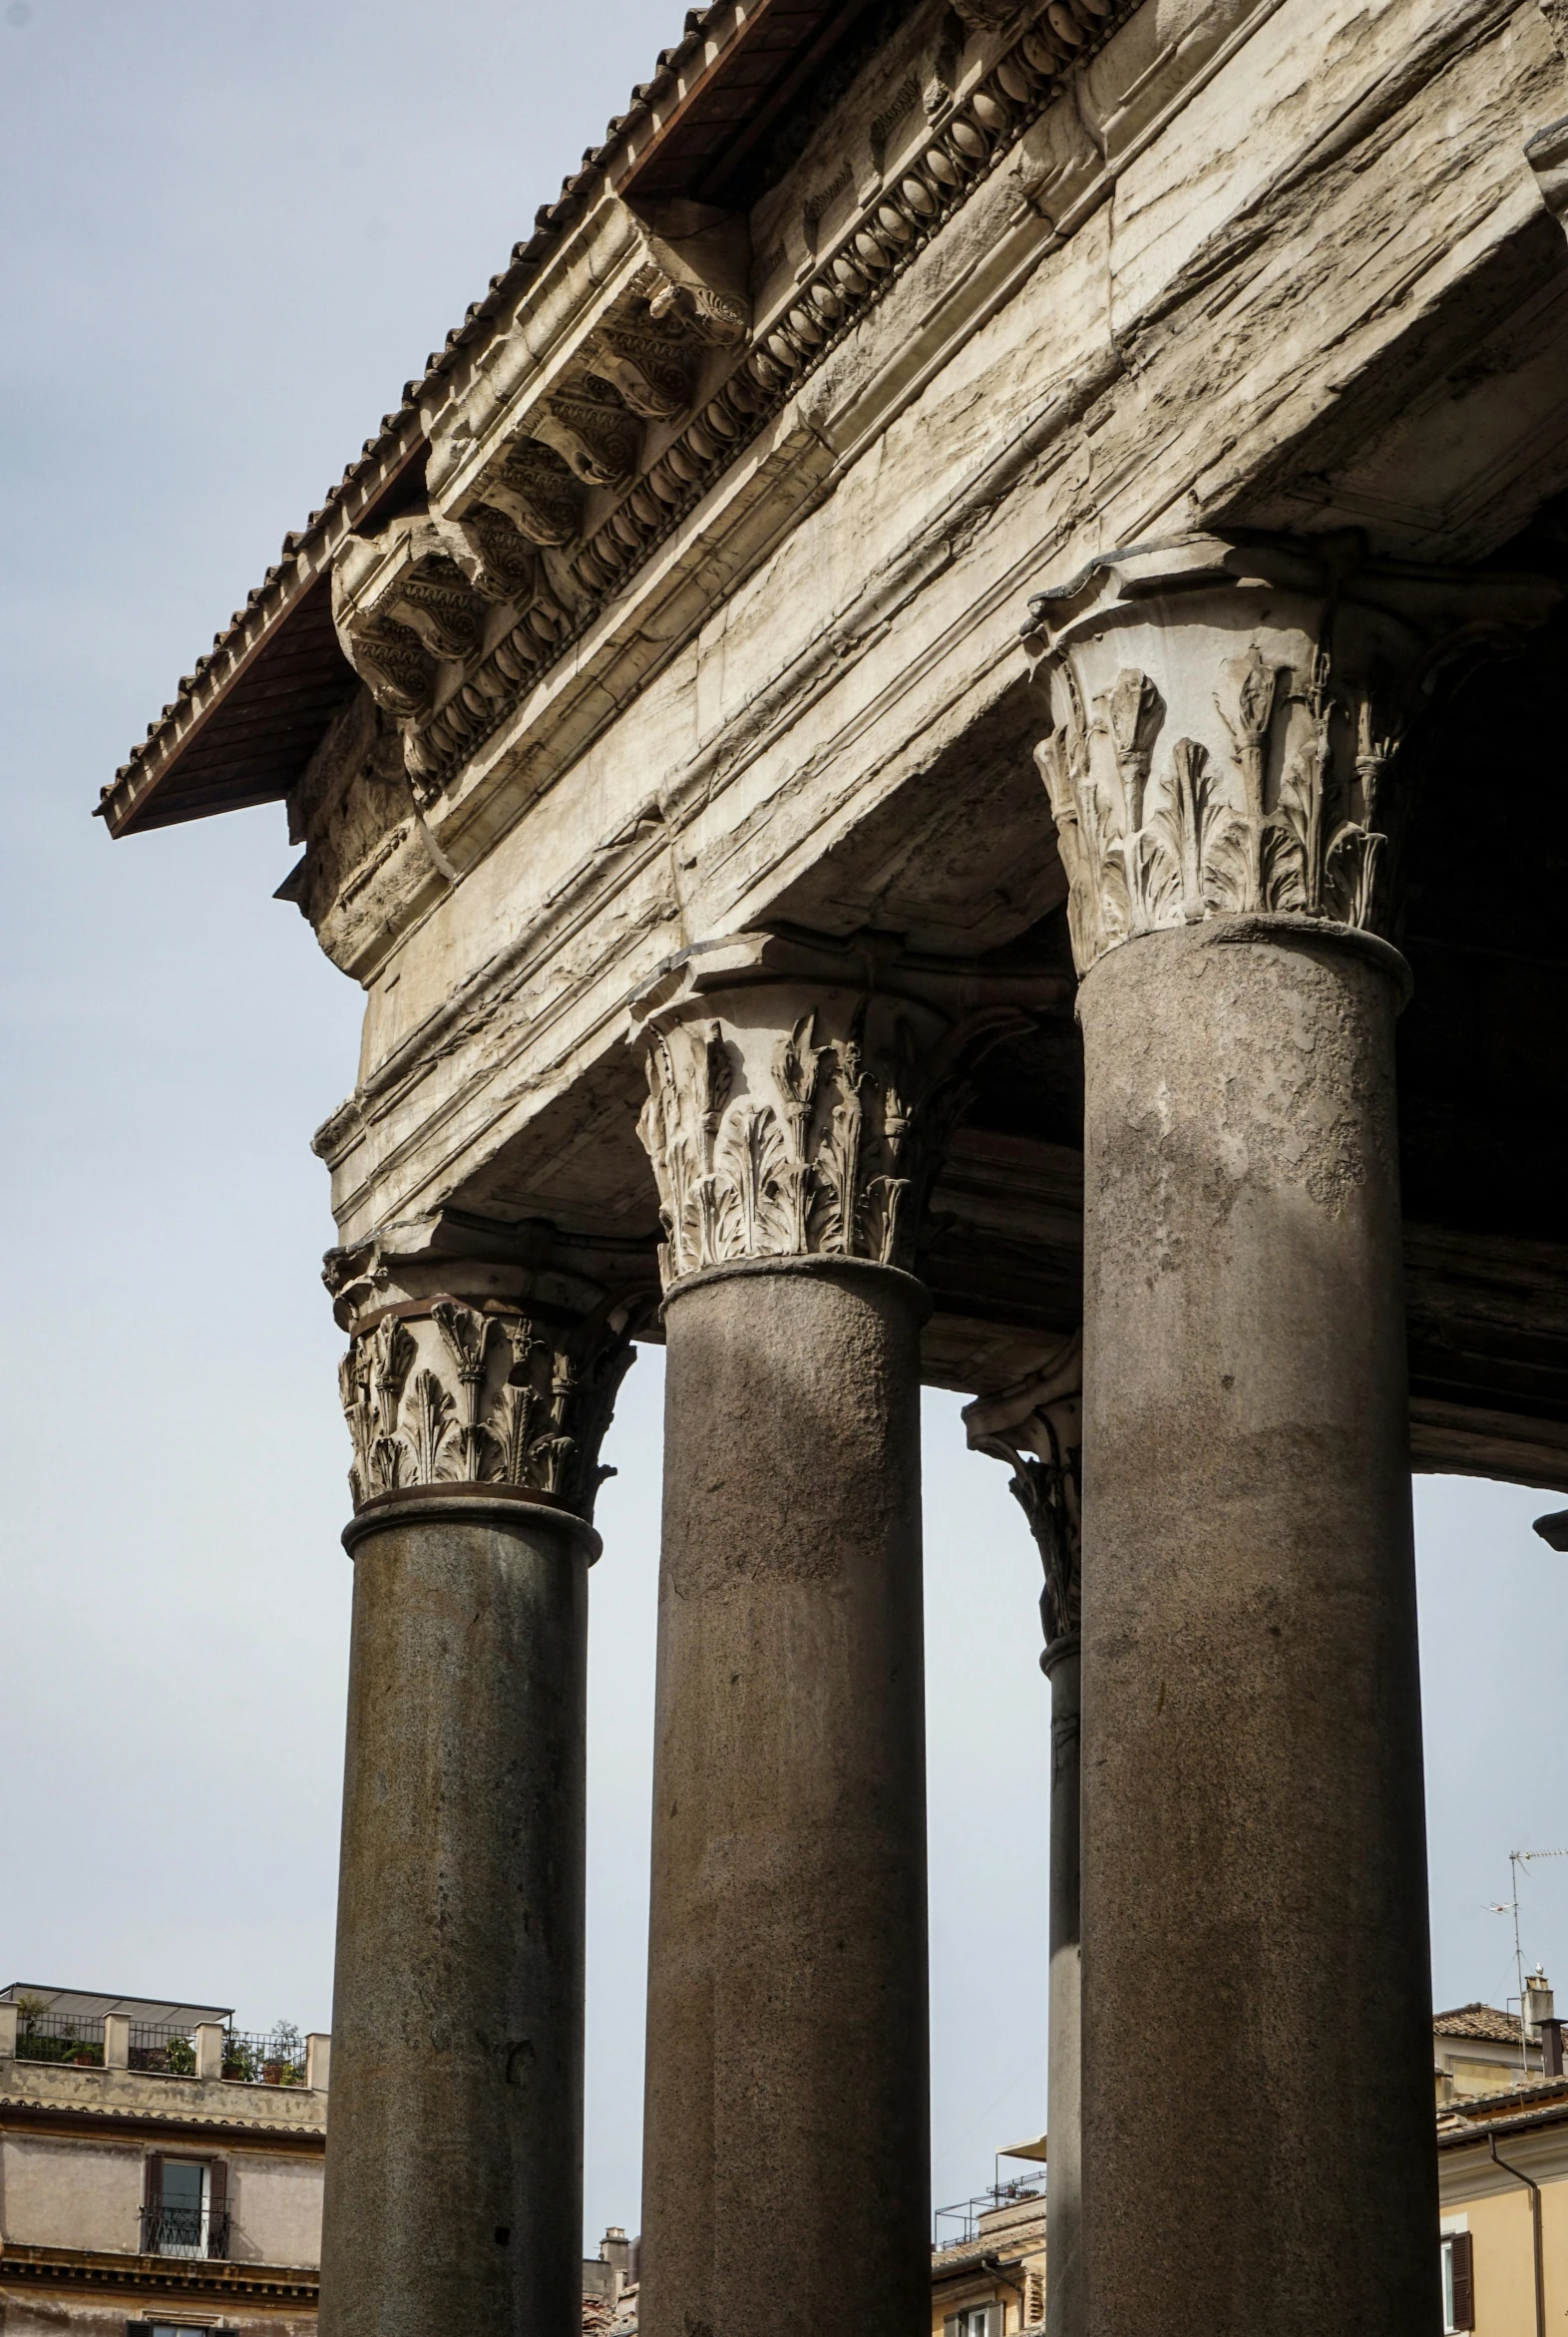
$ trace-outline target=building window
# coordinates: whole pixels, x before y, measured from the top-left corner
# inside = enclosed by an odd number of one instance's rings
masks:
[[[944,2337],[1003,2337],[1003,2307],[995,2302],[967,2308],[954,2315],[948,2316],[944,2324]]]
[[[1472,2331],[1474,2325],[1471,2235],[1466,2231],[1443,2235],[1441,2243],[1442,2326],[1445,2334]]]
[[[228,2252],[228,2222],[225,2163],[220,2160],[194,2159],[154,2152],[147,2161],[145,2201],[142,2212],[141,2252],[150,2255],[222,2259]]]

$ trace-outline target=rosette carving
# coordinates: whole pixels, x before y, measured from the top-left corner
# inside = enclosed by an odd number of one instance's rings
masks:
[[[373,1496],[431,1484],[508,1484],[551,1495],[585,1517],[590,1516],[597,1487],[611,1471],[599,1465],[598,1450],[633,1350],[623,1323],[599,1322],[565,1330],[511,1305],[490,1301],[479,1307],[442,1295],[416,1311],[386,1317],[355,1337],[339,1367],[340,1395],[354,1451],[349,1480],[356,1508]]]

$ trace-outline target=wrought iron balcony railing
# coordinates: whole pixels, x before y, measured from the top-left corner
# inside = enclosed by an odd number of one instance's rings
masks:
[[[160,2200],[141,2209],[141,2253],[153,2255],[226,2259],[229,2242],[229,2215],[226,2208],[214,2210],[187,2205],[166,2205]]]

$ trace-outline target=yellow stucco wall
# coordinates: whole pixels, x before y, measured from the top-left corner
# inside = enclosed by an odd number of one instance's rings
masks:
[[[1529,2190],[1490,2159],[1485,2140],[1440,2153],[1441,2210],[1445,2228],[1461,2220],[1471,2235],[1476,2337],[1536,2337],[1533,2232]],[[1568,2329],[1568,2128],[1498,2137],[1501,2157],[1522,2168],[1541,2186],[1545,2324],[1551,2333]]]

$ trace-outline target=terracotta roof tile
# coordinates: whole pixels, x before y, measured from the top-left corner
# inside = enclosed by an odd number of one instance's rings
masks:
[[[450,368],[453,352],[472,341],[545,260],[558,237],[571,222],[571,206],[598,169],[606,167],[626,129],[633,127],[713,22],[728,13],[733,0],[714,0],[714,5],[687,12],[683,40],[660,53],[655,77],[636,86],[631,110],[610,120],[603,142],[585,150],[586,168],[565,182],[560,198],[538,208],[533,236],[514,244],[509,267],[492,277],[486,297],[470,306],[463,324],[448,333],[444,349],[429,354],[423,378],[406,382],[399,411],[383,416],[379,437],[365,439],[361,460],[348,466],[304,531],[291,532],[284,540],[284,555],[295,556],[336,508],[345,493],[367,470],[396,458],[399,440],[416,428],[419,397],[431,380]],[[165,708],[117,772],[115,782],[101,790],[101,808],[186,706],[186,685],[179,700]],[[214,636],[213,652],[239,651],[245,645],[234,637],[278,583],[280,567],[269,568],[262,585],[248,593],[245,611],[236,612],[227,631]]]
[[[1518,2044],[1520,2037],[1520,2024],[1517,2016],[1479,2002],[1434,2015],[1433,2030],[1435,2036],[1499,2043]]]

